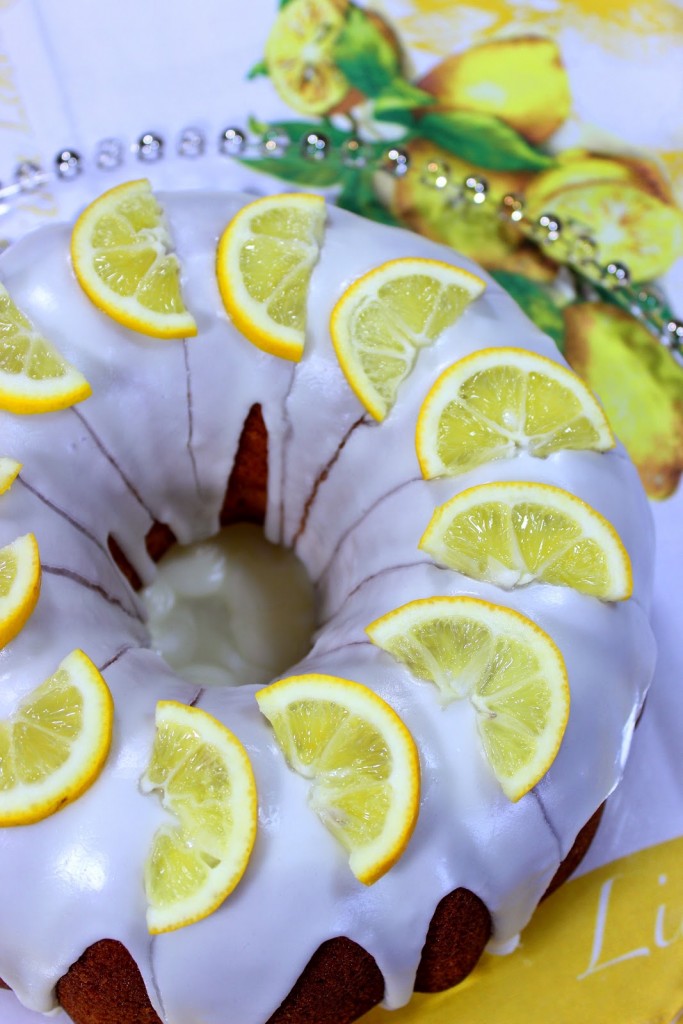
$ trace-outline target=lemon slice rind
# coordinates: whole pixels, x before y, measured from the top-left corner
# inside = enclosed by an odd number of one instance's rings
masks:
[[[25,534],[0,550],[0,576],[5,577],[7,573],[13,573],[9,592],[0,594],[0,648],[4,647],[21,631],[35,609],[39,597],[41,584],[41,566],[38,545],[34,534]]]
[[[436,597],[409,602],[371,623],[366,630],[372,642],[403,664],[415,679],[429,680],[437,685],[441,702],[445,705],[467,697],[476,711],[477,727],[489,765],[509,800],[514,803],[532,789],[550,768],[560,747],[569,715],[569,685],[563,657],[553,640],[536,624],[516,611],[471,597]],[[445,622],[471,636],[471,654],[466,656],[458,676],[452,672],[455,666],[445,665],[419,641],[419,631],[432,627],[439,622]],[[531,691],[528,722],[519,713],[525,687]],[[510,758],[505,750],[506,743],[513,749],[521,743],[526,749],[525,760]],[[515,651],[526,675],[515,680],[515,662],[510,663],[509,653]],[[501,670],[495,658],[504,647],[506,652]],[[509,685],[497,687],[497,682],[507,678]]]
[[[493,459],[513,457],[520,447],[541,458],[549,445],[553,451],[565,448],[604,452],[614,447],[616,442],[604,412],[594,395],[574,372],[551,359],[519,348],[491,348],[480,350],[454,363],[441,374],[428,393],[419,412],[416,429],[416,450],[423,476],[428,479],[444,475],[457,475]],[[462,388],[471,384],[480,373],[500,372],[508,366],[525,382],[528,375],[558,386],[558,398],[562,390],[577,407],[577,414],[568,418],[567,425],[585,420],[594,434],[590,443],[574,444],[559,436],[552,442],[560,427],[534,440],[527,437],[519,420],[526,414],[527,393],[522,394],[522,413],[505,407],[505,399],[501,398],[499,412],[510,419],[509,425],[502,425],[462,398]],[[480,430],[482,440],[471,445],[471,457],[460,465],[444,462],[437,449],[437,440],[442,432],[441,421],[450,408],[458,409],[457,415],[469,416]],[[469,428],[462,426],[461,435],[466,436]],[[521,386],[528,388],[528,381]]]
[[[269,354],[295,362],[302,358],[305,342],[305,325],[293,326],[275,321],[268,312],[268,306],[280,296],[284,299],[294,281],[307,293],[311,275],[318,259],[323,238],[326,214],[325,200],[319,196],[303,192],[264,197],[246,205],[232,219],[221,236],[216,256],[216,271],[219,288],[225,308],[236,327],[252,344]],[[300,213],[307,224],[306,237],[284,237],[259,231],[259,241],[269,237],[274,254],[290,257],[283,260],[283,273],[275,282],[272,265],[268,294],[257,299],[248,288],[241,265],[241,254],[253,244],[254,238],[252,227],[255,219],[289,209]]]
[[[0,724],[0,744],[5,755],[4,764],[0,770],[0,827],[31,824],[48,817],[81,796],[97,779],[106,761],[111,745],[114,708],[112,697],[105,681],[96,667],[83,651],[75,649],[62,661],[53,675],[24,699],[13,716]],[[61,765],[38,782],[17,781],[16,743],[10,733],[24,723],[68,745],[69,753]],[[59,701],[52,720],[49,708],[41,722],[40,707],[48,703],[60,689],[77,689],[82,699],[78,730],[73,725],[74,714],[64,714],[63,702]],[[59,730],[63,721],[67,722],[66,732]]]
[[[372,690],[355,681],[319,674],[307,674],[283,679],[257,692],[256,698],[262,712],[272,725],[279,743],[291,768],[313,782],[309,797],[309,804],[326,826],[347,849],[351,870],[361,883],[371,885],[384,875],[398,860],[404,851],[415,827],[419,806],[420,782],[419,756],[412,736],[396,712]],[[367,724],[386,744],[390,772],[385,782],[389,803],[381,831],[367,842],[354,843],[335,819],[339,816],[334,806],[334,770],[330,770],[326,780],[316,764],[307,764],[298,759],[293,736],[287,725],[287,708],[299,702],[333,705],[349,713],[347,724],[359,720],[363,729]],[[324,763],[338,742],[339,733],[331,729],[329,741],[320,752],[317,764]],[[358,790],[371,792],[372,784],[359,774],[357,778]]]
[[[91,394],[91,388],[84,376],[63,357],[52,343],[44,337],[18,308],[2,283],[0,284],[0,408],[16,414],[31,414],[62,410],[85,399]],[[45,361],[51,370],[46,371]],[[6,369],[9,364],[13,369]]]
[[[457,320],[468,305],[483,293],[485,282],[468,271],[440,261],[418,257],[407,257],[389,261],[363,275],[349,286],[334,307],[330,321],[331,335],[339,363],[351,388],[368,412],[378,421],[382,421],[392,409],[399,386],[412,370],[420,348],[433,344],[444,330]],[[381,296],[380,291],[402,280],[408,282],[418,279],[430,280],[438,289],[437,296],[425,299],[428,315],[421,330],[410,324],[400,315],[400,301],[390,295]],[[361,320],[369,314],[371,307],[379,307],[386,320],[386,329],[382,334],[382,340],[365,346],[361,340],[362,327]],[[462,292],[460,302],[450,315],[444,315],[440,305],[447,287],[454,287]],[[387,393],[383,395],[369,373],[369,365],[376,360],[380,375],[389,364],[394,370],[386,375]]]
[[[256,838],[257,822],[257,795],[253,771],[246,751],[234,734],[206,711],[173,701],[159,701],[156,708],[157,746],[160,728],[178,729],[177,735],[191,736],[187,749],[163,780],[154,776],[152,759],[140,782],[142,793],[160,791],[163,805],[177,818],[179,824],[162,826],[155,835],[145,870],[145,885],[148,897],[147,922],[150,934],[158,934],[179,929],[206,917],[215,911],[235,888],[246,870]],[[163,863],[163,851],[173,845],[205,880],[202,885],[182,898],[174,898],[163,905],[154,899],[153,861],[157,850]],[[219,788],[212,788],[207,768],[201,784],[206,786],[203,802],[178,785],[178,772],[186,772],[189,754],[197,755],[198,748],[205,763],[219,764]],[[210,821],[214,809],[216,821],[228,824],[230,836],[200,834],[202,813],[205,808]],[[214,794],[210,800],[205,794],[210,792]],[[169,796],[168,786],[175,791]]]
[[[510,589],[536,581],[557,583],[606,601],[624,601],[632,595],[633,582],[630,558],[617,532],[610,522],[589,504],[563,489],[550,485],[527,482],[503,482],[480,485],[467,489],[436,509],[418,545],[440,564],[477,579],[485,580],[505,589]],[[511,521],[512,510],[521,507],[524,511],[519,527],[528,534],[534,529],[534,516],[538,518],[536,564],[530,566],[521,549]],[[548,535],[552,528],[543,511],[565,517],[561,526],[575,525],[576,530],[557,543]],[[596,576],[598,559],[602,560],[604,578],[601,584],[582,579],[581,562],[593,562]],[[462,523],[467,535],[460,547],[455,539],[450,544],[447,538],[457,519]],[[503,516],[505,535],[496,534],[492,519],[499,520]],[[566,564],[563,574],[553,570],[561,560]],[[573,582],[564,582],[573,570],[576,578]]]
[[[9,457],[0,456],[0,496],[9,490],[19,474],[22,468],[22,464],[16,460]]]
[[[120,211],[127,203],[154,198],[148,179],[137,179],[117,186],[99,196],[81,213],[73,229],[71,239],[71,256],[73,269],[81,286],[94,305],[117,323],[140,333],[162,339],[176,339],[196,336],[197,327],[193,317],[184,307],[179,286],[180,264],[172,248],[172,241],[161,207],[157,205],[156,223],[136,231],[128,225],[130,240],[110,248],[93,245],[93,238],[104,233],[101,224],[122,222]],[[124,263],[139,258],[142,250],[152,254],[152,262],[146,267],[133,294],[127,295],[115,291],[94,269],[95,261],[104,254],[114,255]],[[175,302],[184,308],[177,311],[156,312],[137,298],[156,275],[166,274],[176,279],[172,287]]]

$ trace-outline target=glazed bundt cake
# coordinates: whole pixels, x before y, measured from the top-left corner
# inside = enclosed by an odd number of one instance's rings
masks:
[[[0,498],[0,545],[32,532],[40,552],[42,588],[32,615],[1,652],[5,717],[75,649],[83,650],[103,676],[115,703],[112,748],[100,774],[82,796],[40,821],[0,829],[0,871],[3,882],[0,975],[26,1006],[47,1013],[60,1003],[78,1024],[345,1024],[383,1000],[389,1009],[406,1003],[414,989],[431,993],[455,985],[471,971],[484,948],[509,949],[542,897],[574,869],[597,827],[602,803],[617,784],[652,672],[653,644],[648,619],[652,545],[649,511],[636,474],[621,446],[593,451],[572,443],[540,458],[522,448],[454,475],[424,479],[415,452],[416,423],[426,395],[453,363],[484,351],[522,349],[563,366],[561,355],[495,282],[456,254],[409,233],[372,224],[331,206],[307,293],[305,344],[300,362],[270,354],[244,337],[226,312],[215,272],[217,241],[248,198],[240,195],[186,193],[160,196],[182,270],[183,297],[196,322],[197,336],[159,341],[120,324],[89,301],[70,263],[70,226],[47,227],[17,243],[0,259],[0,279],[17,308],[87,380],[92,394],[67,408],[46,413],[1,412],[2,455],[21,463],[20,475]],[[345,851],[306,804],[306,784],[289,768],[251,687],[197,689],[176,676],[151,647],[137,590],[155,577],[155,560],[173,544],[190,545],[239,520],[259,523],[271,541],[294,549],[316,586],[318,628],[309,655],[284,675],[318,674],[356,681],[376,692],[401,716],[419,751],[422,786],[415,831],[394,866],[369,887],[352,875]],[[469,712],[439,703],[434,685],[416,680],[409,665],[368,638],[367,626],[410,602],[461,595],[518,612],[552,639],[565,663],[572,705],[561,746],[546,774],[520,799],[509,800],[491,769]],[[153,748],[156,703],[167,699],[201,708],[229,727],[249,754],[259,795],[258,832],[242,881],[213,913],[186,927],[151,937],[146,926],[145,865],[155,832],[169,817],[158,801],[138,787]],[[435,509],[467,489],[491,482],[521,481],[558,487],[584,500],[612,525],[630,558],[634,593],[624,601],[603,600],[569,586],[534,581],[511,589],[442,565],[418,544]],[[486,288],[420,348],[385,416],[372,416],[348,384],[330,335],[332,310],[353,282],[397,257],[422,258],[475,272]]]

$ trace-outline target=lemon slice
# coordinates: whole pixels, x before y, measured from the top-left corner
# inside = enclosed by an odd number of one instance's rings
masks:
[[[0,408],[16,413],[25,414],[47,412],[66,408],[88,397],[91,393],[90,386],[82,374],[66,361],[51,342],[44,338],[14,303],[4,286],[0,282]]]
[[[90,659],[81,650],[74,650],[61,663],[55,673],[25,699],[12,717],[0,723],[0,826],[25,825],[44,819],[74,800],[93,784],[105,763],[111,744],[113,717],[113,700],[104,679]]]
[[[0,495],[8,491],[22,468],[22,464],[12,458],[6,457],[0,457]]]
[[[0,550],[0,648],[4,647],[20,632],[35,608],[39,597],[41,581],[41,565],[37,541],[33,534],[26,534]]]
[[[326,827],[348,851],[351,870],[366,886],[375,882],[393,866],[404,851],[415,826],[419,807],[420,783],[419,759],[413,738],[394,710],[370,689],[354,681],[318,674],[289,677],[257,692],[258,705],[270,724],[291,768],[312,782],[308,802]]]
[[[305,194],[283,194],[260,199],[242,208],[227,226],[220,240],[217,255],[217,275],[220,292],[227,311],[237,327],[254,345],[271,354],[294,361],[300,360],[304,350],[308,292],[311,275],[318,258],[324,234],[326,209],[323,197]]]
[[[172,251],[172,242],[162,209],[153,194],[149,180],[141,179],[122,184],[103,194],[85,209],[74,226],[71,242],[72,265],[79,283],[95,305],[117,322],[141,333],[159,338],[181,338],[197,335],[196,323],[185,307],[181,293],[179,260]]]
[[[344,28],[347,3],[343,0],[293,0],[280,10],[266,44],[265,59],[270,77],[281,98],[295,110],[311,115],[328,114],[344,100],[350,88],[348,81],[334,61],[334,44]]]
[[[178,824],[163,825],[156,833],[145,867],[145,885],[148,902],[147,922],[151,935],[175,930],[210,915],[234,889],[244,874],[255,842],[257,822],[257,797],[254,777],[246,751],[237,738],[216,719],[204,711],[172,701],[157,703],[155,740],[148,768],[140,781],[143,792],[160,791],[163,806],[178,819]]]
[[[486,283],[467,271],[431,259],[403,258],[385,263],[354,282],[344,293],[332,312],[330,327],[333,341],[341,367],[357,397],[376,420],[382,421],[394,405],[400,385],[413,368],[419,349],[434,343],[445,329],[456,321],[467,306],[483,292]]]
[[[574,373],[549,359],[515,348],[484,349],[455,363],[439,377],[429,392],[419,413],[416,435],[417,455],[425,478],[463,473],[491,460],[511,457],[521,448],[540,459],[562,449],[587,449],[602,451],[614,447],[615,441],[603,410],[587,387]]]
[[[535,580],[571,588],[607,601],[622,601],[632,594],[632,576],[630,559],[617,533],[611,524],[587,503],[557,487],[532,483],[514,482],[481,485],[465,490],[435,511],[419,545],[439,563],[475,578],[489,581],[503,588],[521,586]]]
[[[541,779],[555,759],[567,723],[569,708],[569,687],[563,658],[551,638],[530,620],[516,612],[474,598],[460,597],[440,597],[410,602],[380,618],[366,628],[370,639],[400,662],[416,677],[437,684],[444,705],[467,697],[475,710],[478,731],[489,763],[506,796],[515,803]]]

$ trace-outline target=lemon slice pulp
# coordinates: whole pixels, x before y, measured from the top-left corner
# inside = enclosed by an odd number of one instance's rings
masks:
[[[433,344],[445,330],[459,318],[467,306],[483,292],[486,284],[472,273],[432,259],[403,258],[388,262],[364,275],[347,289],[333,310],[330,325],[332,338],[340,364],[353,391],[376,420],[383,420],[394,405],[400,385],[412,370],[420,348]]]
[[[300,360],[304,350],[308,291],[313,269],[318,259],[324,233],[326,213],[325,202],[321,197],[307,194],[284,194],[259,199],[241,209],[227,226],[219,243],[217,255],[217,277],[222,298],[227,311],[238,329],[256,346],[271,354],[295,361]]]
[[[33,823],[49,816],[77,798],[96,780],[106,760],[111,744],[113,717],[113,702],[108,687],[96,667],[82,651],[76,649],[62,661],[53,675],[24,699],[13,716],[0,723],[0,826],[21,825]]]
[[[405,849],[414,828],[419,807],[420,777],[419,760],[415,744],[405,725],[389,705],[368,688],[354,681],[318,674],[289,677],[257,692],[256,697],[260,708],[273,727],[276,738],[291,768],[312,781],[308,803],[348,852],[351,870],[366,886],[375,882],[395,864]]]
[[[39,597],[41,581],[41,566],[38,545],[34,535],[26,534],[0,550],[0,648],[10,642],[21,630],[34,610]]]
[[[506,796],[513,802],[519,800],[545,775],[559,750],[569,713],[569,688],[564,660],[550,636],[521,614],[471,597],[439,597],[409,602],[372,623],[366,630],[372,641],[402,663],[414,677],[436,683],[444,705],[460,699],[469,699],[475,710],[478,730],[486,757]]]
[[[82,374],[64,359],[53,344],[42,335],[14,303],[4,286],[0,282],[0,408],[16,413],[25,414],[47,412],[66,408],[87,398],[91,393],[90,386]]]
[[[87,207],[79,217],[72,232],[71,251],[73,269],[80,284],[94,304],[118,323],[144,334],[160,338],[181,338],[197,335],[196,323],[184,306],[180,284],[180,263],[172,248],[172,242],[162,209],[154,196],[148,179],[141,179],[120,185],[103,194]]]
[[[464,491],[435,511],[418,546],[440,563],[474,578],[487,580],[506,589],[536,581],[568,587],[604,600],[614,601],[627,599],[632,593],[632,574],[629,556],[613,526],[591,506],[560,488],[533,483],[513,482],[481,485]]]
[[[615,442],[604,412],[588,388],[574,373],[549,359],[531,353],[523,349],[501,348],[482,350],[455,363],[438,378],[428,394],[419,413],[416,434],[417,455],[425,478],[463,473],[491,460],[512,457],[520,448],[541,459],[561,449],[587,449],[601,451],[614,447]]]
[[[244,874],[255,842],[257,821],[257,799],[255,782],[248,756],[239,740],[215,718],[202,710],[171,701],[157,703],[155,737],[149,765],[141,780],[142,792],[160,791],[163,806],[177,818],[178,824],[162,826],[155,834],[145,868],[145,885],[148,903],[147,920],[150,933],[156,934],[177,929],[206,917],[216,909],[234,889]]]

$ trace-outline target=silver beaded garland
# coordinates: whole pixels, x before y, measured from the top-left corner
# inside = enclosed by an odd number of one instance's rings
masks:
[[[343,142],[342,147],[342,162],[345,166],[354,167],[360,167],[365,165],[366,161],[364,147],[361,140],[357,138],[351,138]]]
[[[202,156],[205,150],[206,142],[204,134],[199,128],[189,126],[180,133],[177,144],[177,151],[180,156],[192,159]]]
[[[603,269],[603,278],[607,281],[614,287],[627,287],[630,283],[630,273],[627,267],[623,264],[616,262],[609,262]]]
[[[219,140],[219,149],[222,154],[228,156],[235,156],[241,154],[245,148],[247,141],[244,133],[239,128],[231,127],[227,127],[221,134]]]
[[[384,164],[385,169],[391,174],[396,177],[401,177],[405,175],[409,169],[410,165],[410,157],[407,151],[401,149],[396,147],[392,147],[385,153]]]
[[[303,138],[301,142],[301,151],[304,157],[315,160],[324,160],[328,155],[330,144],[329,139],[325,135],[318,132],[309,132]]]
[[[488,182],[483,178],[470,175],[464,180],[463,187],[464,191],[463,193],[465,198],[476,205],[481,205],[486,201],[488,192]]]
[[[667,322],[665,330],[665,342],[670,348],[679,352],[683,350],[683,322],[678,320],[672,319]]]
[[[66,149],[59,152],[55,158],[56,171],[59,177],[65,180],[70,180],[76,177],[80,174],[82,167],[82,163],[80,155],[75,151],[70,149]]]
[[[44,181],[46,177],[41,167],[38,163],[26,160],[20,163],[15,170],[15,180],[19,188],[23,192],[31,192],[37,189]]]
[[[105,138],[99,142],[95,154],[95,162],[97,167],[101,170],[112,170],[118,168],[124,162],[124,144],[120,139],[114,138]]]
[[[139,138],[135,148],[136,148],[138,159],[144,162],[155,162],[163,157],[164,143],[163,139],[158,135],[151,132],[146,132]]]
[[[562,224],[560,220],[556,215],[549,213],[545,213],[540,215],[537,221],[537,233],[542,241],[551,243],[556,241],[560,238],[562,231]]]

